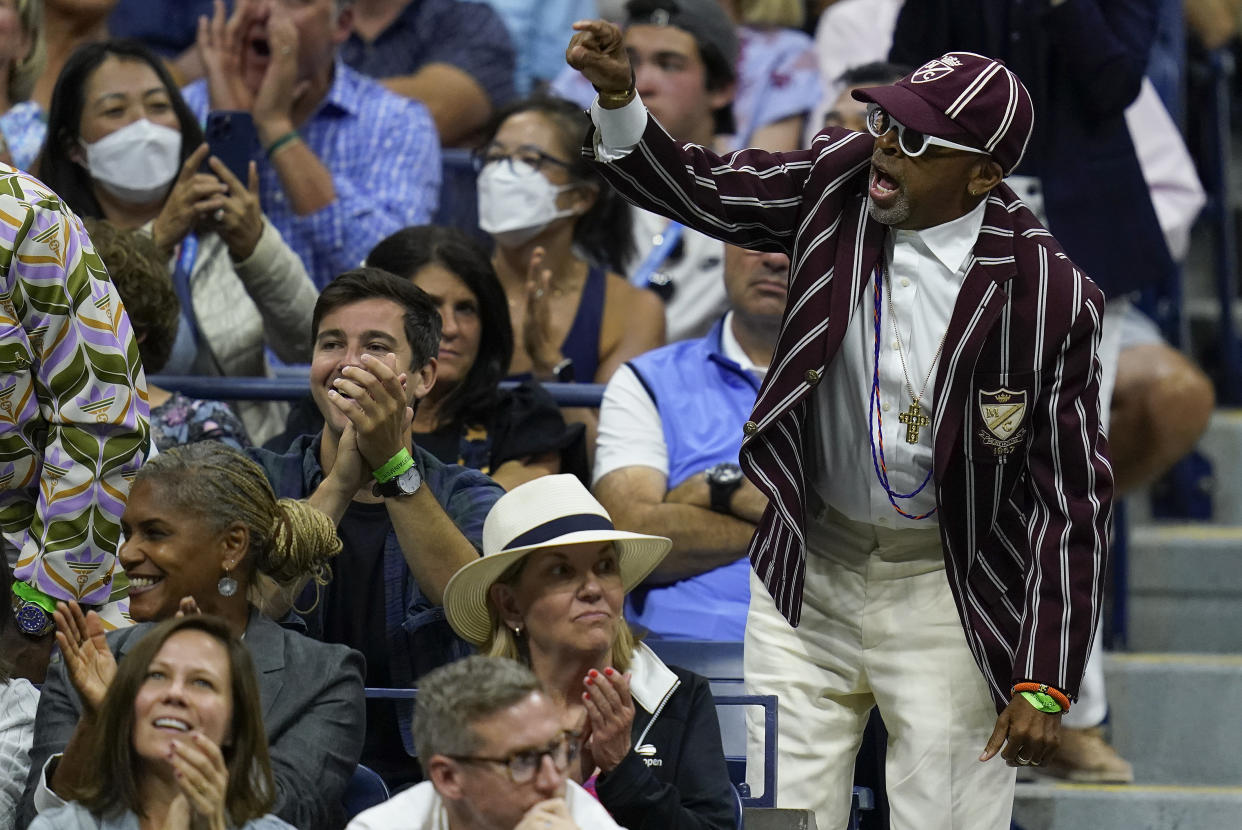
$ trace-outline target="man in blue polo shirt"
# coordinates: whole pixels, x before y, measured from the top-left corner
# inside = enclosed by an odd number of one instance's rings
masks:
[[[725,287],[731,310],[702,338],[679,342],[651,351],[622,366],[611,378],[602,403],[594,472],[595,492],[621,529],[667,536],[673,540],[673,550],[646,582],[627,597],[627,618],[661,638],[742,640],[749,606],[749,562],[745,552],[767,501],[742,474],[737,462],[742,437],[739,425],[747,420],[776,344],[788,286],[789,259],[785,254],[759,253],[725,245]]]

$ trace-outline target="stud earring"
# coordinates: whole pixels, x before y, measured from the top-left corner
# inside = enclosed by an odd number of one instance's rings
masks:
[[[520,637],[522,632],[522,626],[516,624],[512,630],[515,637]]]
[[[238,583],[231,575],[230,569],[225,568],[224,575],[218,580],[217,589],[219,594],[224,597],[231,597],[236,594],[238,587]]]

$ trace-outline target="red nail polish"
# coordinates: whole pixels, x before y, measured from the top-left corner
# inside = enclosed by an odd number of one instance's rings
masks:
[[[585,684],[587,685],[591,685],[593,684],[593,680],[590,676],[585,679]]]
[[[590,698],[589,692],[584,692],[584,700],[589,700]]]
[[[605,674],[609,676],[610,677],[614,674],[614,670],[610,667],[605,670]]]

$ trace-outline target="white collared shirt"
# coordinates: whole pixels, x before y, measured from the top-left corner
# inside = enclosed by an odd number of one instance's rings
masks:
[[[898,352],[888,294],[890,290],[910,385],[917,396],[931,372],[920,402],[921,414],[933,420],[938,348],[947,329],[973,246],[982,226],[985,201],[960,218],[922,231],[889,230],[884,258],[889,264],[889,278],[881,297],[878,412],[883,424],[883,444],[889,487],[896,493],[910,493],[920,486],[933,466],[933,435],[930,423],[919,431],[918,444],[906,443],[906,426],[898,420],[912,402]],[[824,501],[853,520],[894,528],[935,526],[935,515],[918,522],[904,517],[893,509],[873,465],[871,434],[879,454],[879,419],[867,420],[874,367],[874,273],[849,323],[840,352],[827,368],[814,400],[818,467],[813,486]],[[934,480],[913,499],[896,499],[906,513],[918,516],[935,508]]]

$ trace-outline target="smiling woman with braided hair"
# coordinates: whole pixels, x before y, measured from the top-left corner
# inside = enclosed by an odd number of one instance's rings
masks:
[[[341,549],[331,519],[303,502],[276,498],[260,467],[233,448],[214,442],[200,442],[161,453],[138,472],[122,520],[125,540],[118,557],[130,581],[129,613],[139,625],[105,635],[95,613],[85,615],[73,604],[57,611],[58,641],[63,657],[50,671],[36,719],[31,774],[23,804],[23,826],[37,812],[63,803],[60,796],[92,774],[85,749],[96,728],[96,715],[119,662],[152,622],[199,611],[220,616],[245,644],[258,667],[264,724],[269,740],[276,795],[273,812],[294,826],[314,830],[339,826],[340,797],[361,753],[364,722],[361,655],[343,646],[321,643],[282,628],[262,615],[253,604],[261,579],[285,583],[306,576],[326,583],[327,561]]]

